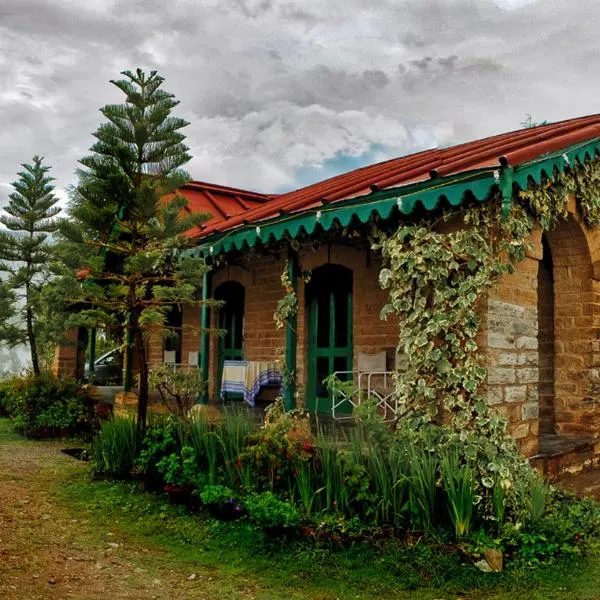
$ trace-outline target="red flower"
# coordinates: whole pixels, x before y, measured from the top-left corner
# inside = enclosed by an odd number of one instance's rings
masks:
[[[309,452],[313,451],[314,447],[311,441],[306,440],[303,444],[303,449],[307,452]]]
[[[87,279],[91,273],[91,269],[87,268],[83,268],[76,272],[76,278],[81,280],[83,279]]]
[[[237,468],[241,468],[242,466],[242,461],[238,458],[235,463],[235,464]]]

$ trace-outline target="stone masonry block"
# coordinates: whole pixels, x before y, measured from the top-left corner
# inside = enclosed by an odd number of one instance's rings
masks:
[[[523,306],[490,298],[488,301],[488,314],[491,314],[505,317],[522,318],[525,310]]]
[[[515,383],[515,370],[510,368],[490,367],[488,370],[488,385],[505,384]]]
[[[516,337],[516,349],[534,350],[538,350],[538,341],[537,337],[529,336],[523,336],[525,335]]]
[[[525,368],[521,369],[516,369],[516,381],[519,383],[536,383],[539,378],[539,373],[537,368]]]
[[[521,410],[521,416],[523,421],[533,420],[539,418],[539,405],[536,403],[527,403],[522,405]]]
[[[491,330],[488,333],[488,345],[490,348],[507,349],[515,349],[515,339],[513,335],[502,332],[498,332]]]
[[[514,386],[506,386],[504,389],[504,397],[506,402],[525,402],[527,398],[527,386],[523,385],[516,385]]]
[[[503,392],[502,388],[498,386],[494,386],[489,388],[486,393],[487,401],[488,406],[492,406],[500,404],[503,402]]]

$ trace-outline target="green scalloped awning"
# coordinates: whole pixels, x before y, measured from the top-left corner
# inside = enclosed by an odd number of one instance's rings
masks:
[[[501,189],[506,200],[510,201],[513,182],[522,189],[526,188],[530,179],[539,185],[544,177],[551,176],[556,169],[560,172],[577,161],[582,162],[600,156],[600,137],[516,166],[480,169],[441,179],[434,179],[419,183],[376,192],[349,200],[263,221],[213,235],[201,241],[197,248],[186,252],[193,255],[209,256],[249,249],[260,243],[265,245],[283,239],[295,239],[299,234],[312,235],[317,229],[328,232],[335,223],[345,228],[354,219],[366,225],[376,215],[381,219],[389,219],[394,211],[400,216],[410,216],[419,205],[426,211],[434,211],[443,201],[456,208],[468,199],[483,202],[490,198],[492,192]]]

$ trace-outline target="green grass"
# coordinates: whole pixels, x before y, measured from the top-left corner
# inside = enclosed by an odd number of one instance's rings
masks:
[[[189,514],[184,508],[167,505],[161,497],[142,492],[135,485],[105,481],[93,481],[85,470],[75,468],[66,460],[64,466],[54,470],[53,488],[57,509],[85,524],[86,530],[77,534],[77,543],[92,546],[111,532],[127,547],[141,549],[141,556],[131,558],[146,569],[174,571],[185,576],[190,573],[209,574],[218,588],[218,598],[246,598],[244,590],[255,585],[259,599],[355,600],[390,599],[476,598],[529,599],[600,598],[600,553],[585,558],[559,560],[548,566],[532,570],[510,568],[501,574],[483,574],[458,552],[450,552],[432,542],[391,540],[375,543],[356,543],[343,547],[330,543],[301,540],[276,541],[266,540],[260,532],[245,522],[221,523],[201,514]],[[0,420],[0,444],[24,443]]]

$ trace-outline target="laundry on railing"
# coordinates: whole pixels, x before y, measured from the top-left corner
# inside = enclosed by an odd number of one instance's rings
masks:
[[[283,382],[282,376],[275,361],[256,361],[224,360],[221,385],[221,398],[224,399],[227,393],[240,393],[244,395],[244,400],[251,406],[255,406],[255,401],[262,387],[269,385],[279,386],[281,388]]]

